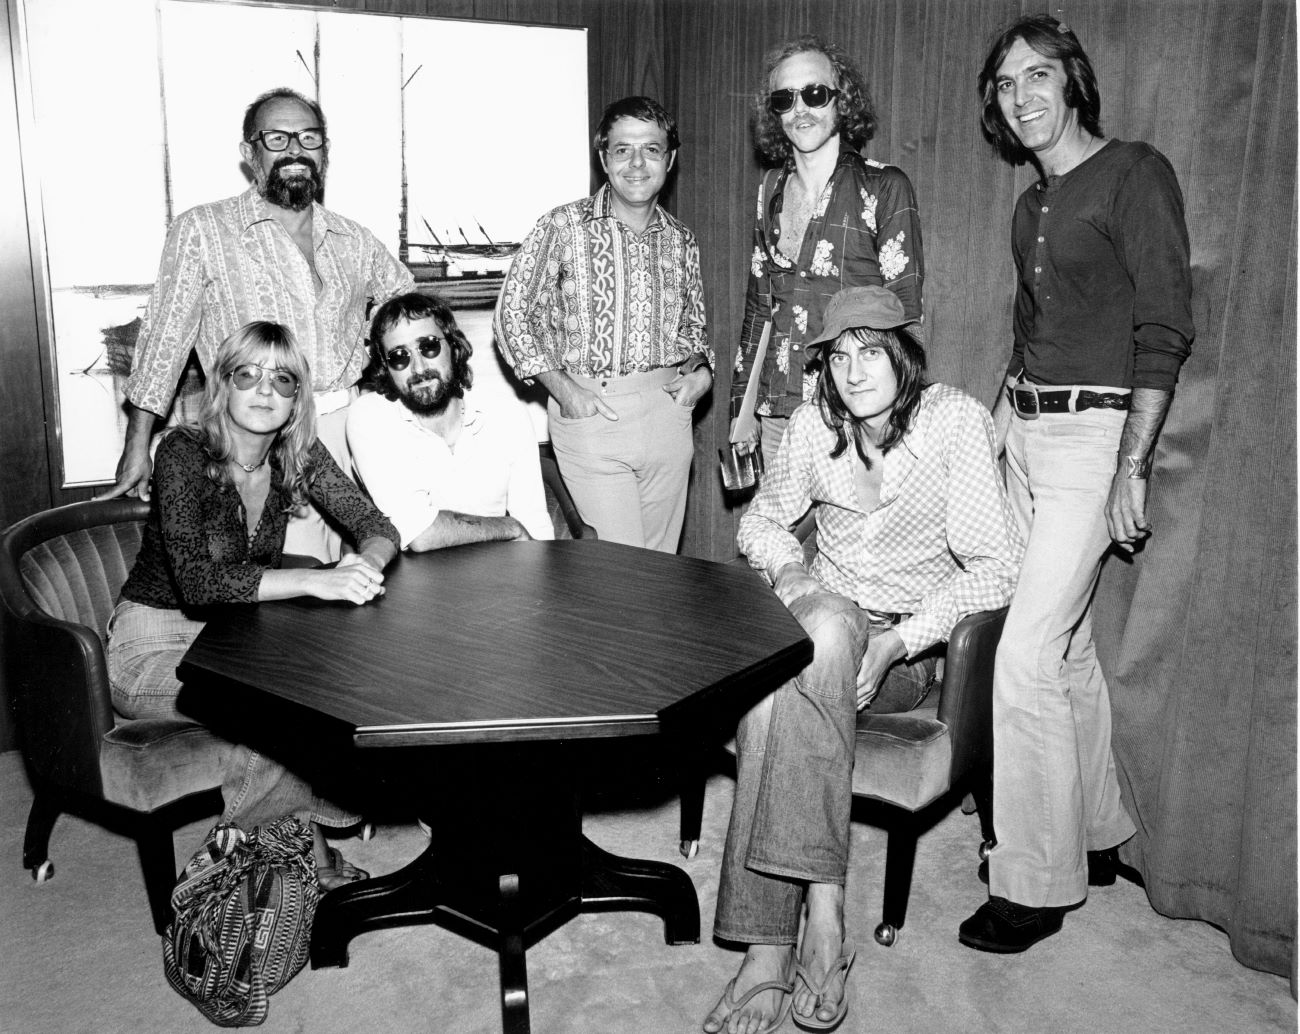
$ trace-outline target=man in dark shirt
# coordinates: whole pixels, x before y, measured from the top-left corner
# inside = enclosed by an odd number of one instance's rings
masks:
[[[1064,912],[1085,900],[1088,886],[1114,882],[1118,846],[1136,831],[1121,802],[1111,753],[1109,693],[1093,647],[1090,607],[1103,556],[1112,542],[1130,553],[1150,532],[1145,495],[1155,443],[1194,334],[1190,309],[1189,245],[1180,190],[1170,163],[1148,144],[1104,140],[1098,121],[1100,105],[1093,68],[1074,34],[1054,18],[1041,15],[1019,18],[995,40],[979,76],[984,134],[1001,158],[1014,165],[1032,160],[1041,178],[1020,197],[1013,219],[1013,248],[1018,277],[1012,357],[993,418],[1005,448],[1008,495],[1028,538],[1026,554],[997,655],[994,690],[994,815],[997,843],[988,861],[990,900],[960,926],[961,943],[986,952],[1018,952],[1061,929]]]
[[[875,109],[862,74],[841,48],[805,34],[769,52],[753,102],[754,141],[763,158],[775,165],[760,181],[754,241],[741,341],[732,381],[733,419],[751,376],[764,323],[772,323],[756,404],[765,456],[773,460],[792,412],[815,395],[816,376],[804,377],[805,349],[821,335],[825,306],[840,289],[856,286],[883,286],[898,296],[921,341],[923,263],[920,218],[912,185],[901,169],[864,158],[858,152],[875,134]],[[733,422],[731,441],[739,439]]]

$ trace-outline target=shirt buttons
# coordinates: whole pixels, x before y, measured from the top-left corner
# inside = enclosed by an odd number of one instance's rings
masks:
[[[1041,274],[1042,270],[1042,266],[1036,266],[1035,269],[1035,273],[1037,274]]]
[[[1043,243],[1045,239],[1042,235],[1037,238],[1037,243]]]
[[[1045,214],[1049,212],[1049,210],[1050,210],[1048,206],[1044,206],[1041,208],[1041,212]]]

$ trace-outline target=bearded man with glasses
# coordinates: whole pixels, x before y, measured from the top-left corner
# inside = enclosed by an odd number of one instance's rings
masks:
[[[874,135],[877,119],[863,75],[843,50],[812,35],[802,35],[769,51],[753,101],[752,116],[756,148],[765,161],[776,166],[764,173],[758,192],[757,217],[741,340],[733,369],[731,441],[750,450],[761,442],[765,456],[774,458],[792,412],[816,394],[816,376],[805,376],[806,347],[820,336],[826,304],[841,288],[881,285],[897,295],[918,339],[924,341],[922,318],[923,255],[920,219],[912,183],[900,169],[861,157],[860,150]],[[751,378],[766,323],[771,326],[756,393],[757,432],[734,420]]]
[[[690,230],[660,207],[657,202],[680,148],[676,122],[654,99],[629,96],[606,107],[593,143],[608,181],[594,195],[559,207],[543,216],[523,242],[507,276],[495,318],[496,339],[504,357],[518,377],[540,381],[547,390],[550,435],[563,478],[583,518],[602,539],[675,553],[684,520],[689,470],[693,456],[692,409],[712,387],[713,355],[707,344],[698,244]]]
[[[464,394],[472,386],[471,347],[448,306],[435,297],[409,292],[386,301],[375,313],[370,332],[371,358],[362,379],[363,393],[348,410],[347,437],[356,470],[374,501],[395,526],[403,549],[420,552],[475,542],[554,538],[545,497],[533,421],[521,407],[478,408]]]
[[[415,286],[412,277],[367,228],[320,205],[330,145],[325,117],[318,104],[287,88],[277,88],[256,98],[245,111],[239,150],[253,182],[241,195],[189,209],[173,221],[165,242],[159,270],[138,337],[127,391],[128,427],[115,483],[100,499],[133,492],[148,500],[151,473],[150,444],[156,417],[166,417],[191,351],[205,372],[210,370],[219,344],[241,326],[260,319],[289,326],[308,360],[318,421],[318,435],[344,471],[351,470],[345,438],[346,409],[366,361],[367,309]],[[284,551],[330,561],[340,559],[340,538],[314,508],[290,521]]]

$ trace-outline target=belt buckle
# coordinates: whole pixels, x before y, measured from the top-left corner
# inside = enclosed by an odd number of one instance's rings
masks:
[[[1018,383],[1011,388],[1013,407],[1018,416],[1026,420],[1037,420],[1040,414],[1039,410],[1036,386],[1030,383]]]

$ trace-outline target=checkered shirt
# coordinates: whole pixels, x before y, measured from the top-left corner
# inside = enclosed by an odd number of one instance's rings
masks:
[[[803,405],[793,415],[778,454],[739,527],[738,544],[752,566],[773,581],[784,564],[804,562],[802,545],[789,530],[811,505],[816,508],[817,550],[810,571],[823,585],[875,613],[902,615],[896,627],[911,657],[947,637],[961,616],[1006,605],[1014,589],[1024,548],[996,463],[990,414],[977,401],[955,388],[937,383],[925,389],[910,431],[884,457],[880,501],[870,513],[861,511],[854,487],[854,467],[860,461],[852,444],[836,459],[829,458],[835,434],[826,426],[815,403]]]

